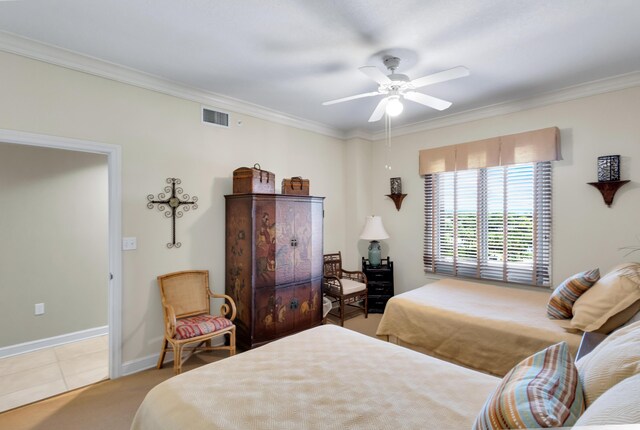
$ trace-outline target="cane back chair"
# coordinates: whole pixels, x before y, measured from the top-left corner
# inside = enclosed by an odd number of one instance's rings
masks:
[[[350,317],[363,311],[366,319],[368,316],[368,292],[366,275],[360,271],[347,271],[342,268],[342,263],[341,252],[324,254],[324,272],[323,281],[324,293],[335,303],[339,304],[329,312],[329,315],[337,317],[341,326],[344,326],[345,317]]]
[[[165,327],[163,345],[157,365],[158,369],[162,368],[165,355],[170,346],[174,354],[174,374],[181,373],[183,363],[197,350],[228,350],[230,355],[234,355],[236,350],[235,327],[233,321],[236,315],[236,307],[232,298],[226,295],[213,293],[209,288],[209,272],[205,270],[194,270],[170,273],[157,277],[162,301]],[[210,313],[210,298],[219,298],[227,300],[220,308],[221,315],[215,316]],[[228,345],[218,346],[212,346],[212,339],[219,336],[228,336]],[[186,357],[182,357],[184,349],[190,352]],[[195,347],[185,348],[188,344],[197,344]]]

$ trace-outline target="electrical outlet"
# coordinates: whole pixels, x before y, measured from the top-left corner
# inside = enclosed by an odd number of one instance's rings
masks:
[[[123,237],[122,242],[122,249],[126,251],[127,250],[133,250],[137,249],[137,238],[135,237]]]
[[[44,303],[38,303],[36,304],[35,305],[35,315],[43,315],[45,312],[45,307]]]

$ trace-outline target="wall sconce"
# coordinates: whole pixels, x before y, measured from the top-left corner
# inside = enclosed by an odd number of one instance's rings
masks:
[[[602,156],[598,157],[598,182],[611,181],[620,181],[620,155],[609,155],[607,156]]]
[[[390,178],[390,186],[391,194],[388,194],[387,197],[391,198],[395,205],[397,210],[399,211],[401,207],[403,199],[408,195],[406,194],[402,194],[402,183],[400,177],[396,177],[394,178]]]
[[[598,182],[590,182],[588,184],[593,186],[599,190],[603,197],[605,204],[610,207],[617,191],[620,187],[629,182],[629,180],[621,181],[620,178],[620,155],[609,155],[607,156],[600,156],[597,160],[597,170]]]

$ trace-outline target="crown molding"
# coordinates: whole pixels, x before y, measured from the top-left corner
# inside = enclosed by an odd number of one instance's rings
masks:
[[[344,134],[344,138],[345,140],[354,139],[362,139],[372,141],[374,140],[374,134],[365,131],[360,129],[353,129],[355,130],[350,130],[345,132]]]
[[[526,110],[553,104],[625,89],[640,85],[640,71],[638,71],[571,86],[560,90],[544,93],[537,96],[504,102],[433,119],[398,127],[393,130],[393,136],[400,136],[459,124],[492,117]],[[385,132],[371,133],[371,139],[380,140],[385,138]]]
[[[323,124],[290,115],[258,105],[204,90],[191,87],[150,74],[61,48],[39,42],[0,30],[0,50],[97,76],[210,106],[305,130],[343,140],[359,138],[371,141],[383,139],[385,135],[384,131],[373,133],[358,129],[342,131]],[[504,102],[394,128],[393,135],[400,136],[516,112],[557,103],[624,89],[640,85],[640,71],[575,85],[556,91],[541,94],[537,96]]]
[[[6,32],[0,31],[0,51],[11,53],[63,67],[176,97],[196,102],[205,105],[242,114],[336,138],[341,139],[346,137],[344,132],[320,123],[293,116],[255,104],[243,101],[208,91],[187,86],[161,77],[109,62]]]

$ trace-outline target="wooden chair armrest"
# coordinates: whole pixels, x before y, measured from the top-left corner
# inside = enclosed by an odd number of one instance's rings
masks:
[[[210,290],[208,290],[209,297],[216,298],[220,298],[224,299],[230,303],[227,304],[226,302],[221,305],[220,311],[221,315],[227,318],[232,321],[236,318],[236,305],[233,299],[229,296],[225,294],[218,294],[214,293]],[[230,317],[226,316],[230,313],[231,315]]]
[[[165,333],[168,338],[173,338],[176,333],[176,317],[175,312],[173,306],[164,303],[165,319]]]
[[[354,280],[363,283],[367,284],[367,279],[365,274],[361,271],[350,271],[342,270],[343,277],[345,278]]]
[[[325,287],[328,289],[330,294],[335,294],[343,295],[343,289],[342,284],[339,277],[335,276],[323,276]]]

